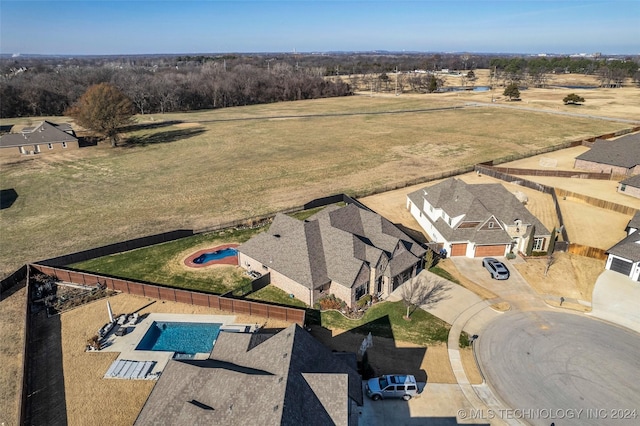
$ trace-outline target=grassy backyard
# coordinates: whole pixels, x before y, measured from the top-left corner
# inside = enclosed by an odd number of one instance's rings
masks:
[[[69,266],[73,268],[85,271],[172,286],[182,288],[219,294],[250,283],[250,279],[240,268],[229,266],[218,266],[194,269],[185,267],[183,262],[186,257],[201,249],[208,248],[227,243],[242,243],[264,228],[241,230],[230,230],[219,232],[200,234],[194,236],[135,250],[98,258],[74,264]]]

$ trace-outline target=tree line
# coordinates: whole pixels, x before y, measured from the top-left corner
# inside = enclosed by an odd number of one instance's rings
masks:
[[[628,58],[624,59],[616,58],[599,58],[595,59],[583,58],[555,57],[550,58],[546,57],[520,58],[493,58],[489,64],[492,80],[498,82],[504,86],[514,83],[535,87],[545,87],[548,83],[548,79],[551,74],[577,73],[596,76],[601,87],[615,88],[620,87],[627,78],[631,78],[636,85],[640,86],[640,72],[638,59]]]
[[[614,58],[531,57],[514,55],[435,54],[375,52],[369,53],[297,54],[158,55],[78,57],[74,58],[50,57],[0,58],[0,117],[60,115],[78,100],[90,86],[108,82],[128,96],[139,114],[186,111],[275,102],[351,95],[355,89],[364,87],[373,91],[406,90],[423,93],[439,91],[445,82],[433,72],[445,70],[459,70],[473,82],[473,69],[491,68],[492,84],[506,86],[511,83],[544,87],[550,73],[580,73],[597,75],[602,86],[617,87],[628,77],[640,84],[639,57]],[[392,82],[396,87],[390,88],[390,72],[400,77]],[[406,73],[418,70],[425,73]]]
[[[352,94],[349,84],[341,81],[331,81],[324,78],[322,70],[311,68],[296,68],[286,63],[275,63],[266,69],[250,64],[241,63],[232,65],[219,61],[205,63],[197,67],[192,66],[163,68],[131,65],[119,66],[108,64],[77,66],[12,67],[0,80],[0,117],[61,115],[90,87],[97,84],[106,83],[113,85],[129,97],[139,114],[185,111],[328,97],[345,96]]]

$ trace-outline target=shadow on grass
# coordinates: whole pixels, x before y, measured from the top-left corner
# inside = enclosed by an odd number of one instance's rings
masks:
[[[149,123],[139,123],[124,127],[121,128],[120,131],[125,132],[131,132],[135,131],[155,129],[174,125],[183,123],[183,120],[170,120],[166,121],[162,121]]]
[[[204,133],[205,129],[195,129],[185,129],[165,131],[146,135],[129,137],[122,145],[124,147],[133,147],[144,146],[162,143],[169,143],[197,136]]]
[[[0,210],[5,209],[11,207],[16,200],[17,200],[18,196],[17,192],[12,188],[8,189],[4,189],[0,190]]]
[[[355,352],[359,354],[359,360],[362,360],[361,346],[370,332],[373,339],[373,345],[366,351],[371,370],[369,375],[378,376],[386,374],[413,374],[418,382],[427,382],[427,372],[421,368],[424,357],[427,351],[427,347],[397,347],[389,315],[385,315],[348,331],[333,335],[333,331],[320,325],[311,326],[311,334],[328,347],[335,351]]]

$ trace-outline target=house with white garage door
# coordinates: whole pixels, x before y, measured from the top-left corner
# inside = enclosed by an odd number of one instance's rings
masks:
[[[555,236],[532,214],[517,197],[500,184],[468,184],[456,178],[452,178],[408,194],[407,199],[407,208],[427,234],[445,250],[449,256],[483,257],[488,256],[504,256],[510,253],[522,253],[530,256],[534,252],[546,252],[553,249]]]
[[[605,268],[628,276],[632,280],[640,282],[640,210],[633,217],[627,226],[627,236],[608,250],[607,251],[608,256]]]

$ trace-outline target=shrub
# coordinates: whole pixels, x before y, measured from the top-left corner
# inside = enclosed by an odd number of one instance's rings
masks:
[[[318,300],[314,306],[317,305],[320,310],[327,310],[331,309],[340,310],[344,309],[346,307],[346,303],[337,297],[333,294],[330,294]]]
[[[459,338],[459,347],[461,348],[465,348],[470,346],[471,342],[469,336],[466,332],[462,331]]]
[[[363,296],[358,300],[356,304],[358,308],[362,308],[368,305],[372,300],[372,296],[370,294],[366,294],[368,295]]]

